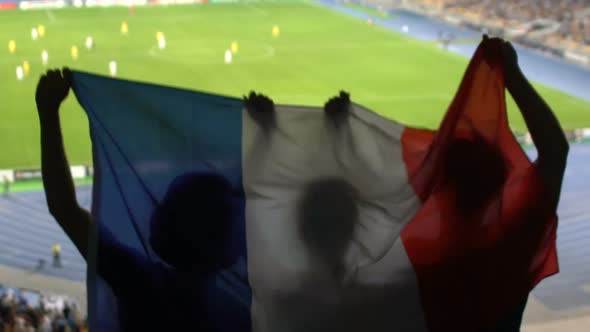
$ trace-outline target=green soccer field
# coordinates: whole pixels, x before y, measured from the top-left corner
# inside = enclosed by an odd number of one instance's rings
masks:
[[[91,8],[0,12],[0,116],[0,168],[38,167],[40,163],[38,126],[34,100],[34,91],[38,77],[45,70],[41,62],[41,51],[47,49],[49,56],[49,67],[69,66],[76,69],[108,75],[109,61],[117,61],[119,77],[230,95],[238,97],[253,89],[268,94],[278,103],[320,105],[341,89],[349,90],[354,100],[407,125],[435,128],[451,100],[468,62],[465,58],[440,50],[435,44],[420,42],[309,2],[290,3],[239,3],[137,8],[135,14],[130,15],[127,8]],[[62,110],[63,127],[69,159],[72,164],[88,164],[92,162],[86,116],[71,95]],[[590,104],[550,89],[541,88],[541,92],[557,112],[564,128],[590,127]],[[26,60],[30,63],[30,74],[22,81],[16,81],[15,69]],[[231,65],[224,64],[224,53],[235,40],[239,47]],[[524,123],[510,102],[512,127],[523,131]],[[36,41],[31,40],[31,29],[40,24],[46,27],[46,36]],[[165,33],[166,49],[158,50],[156,36],[157,31]],[[87,36],[92,36],[96,46],[91,52],[84,45]],[[75,45],[79,50],[79,59],[71,59],[70,48]],[[120,31],[122,21],[128,21],[129,33],[125,36]],[[10,39],[16,40],[16,53],[7,52]],[[270,32],[276,23],[280,28],[280,37],[274,38]]]

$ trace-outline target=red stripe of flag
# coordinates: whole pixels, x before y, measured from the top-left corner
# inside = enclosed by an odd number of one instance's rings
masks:
[[[402,232],[403,243],[417,276],[422,304],[431,331],[476,331],[497,321],[521,302],[540,280],[558,272],[555,244],[557,219],[555,211],[544,209],[544,192],[534,164],[530,162],[509,129],[505,106],[503,72],[499,44],[492,40],[482,42],[473,57],[454,100],[437,132],[407,128],[403,135],[404,157],[410,180],[417,194],[423,201],[423,207]]]

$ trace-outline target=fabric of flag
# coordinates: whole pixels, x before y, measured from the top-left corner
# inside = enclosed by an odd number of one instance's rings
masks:
[[[89,117],[94,159],[93,217],[97,226],[91,240],[88,281],[90,330],[96,331],[225,331],[229,332],[352,331],[475,331],[493,325],[522,301],[540,280],[558,271],[555,246],[556,214],[546,207],[543,186],[535,168],[508,129],[502,66],[498,43],[484,40],[473,56],[458,91],[438,131],[406,127],[353,103],[345,120],[336,122],[319,107],[276,105],[274,125],[267,131],[245,109],[241,99],[102,77],[74,71],[72,88]]]

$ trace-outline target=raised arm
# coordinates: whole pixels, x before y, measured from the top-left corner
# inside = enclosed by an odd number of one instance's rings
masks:
[[[558,203],[569,150],[569,146],[562,129],[551,109],[525,77],[518,64],[516,51],[509,42],[503,41],[502,52],[505,64],[505,81],[506,87],[519,107],[538,152],[537,167],[546,190],[552,208],[556,208]]]
[[[58,70],[48,71],[39,81],[36,93],[36,100],[40,123],[41,135],[41,152],[43,180],[49,211],[76,246],[82,256],[86,258],[87,252],[89,228],[91,221],[91,217],[88,211],[80,207],[77,201],[75,190],[64,148],[59,115],[59,107],[68,94],[71,84],[71,72],[65,68],[62,72]]]

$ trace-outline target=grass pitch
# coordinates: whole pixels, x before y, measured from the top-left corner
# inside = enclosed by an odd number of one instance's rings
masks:
[[[351,92],[352,99],[406,125],[434,128],[438,125],[457,88],[469,60],[441,50],[435,44],[420,42],[309,2],[289,3],[242,3],[193,5],[166,7],[138,7],[133,15],[125,8],[70,8],[58,10],[16,11],[0,12],[0,140],[0,168],[38,167],[40,163],[38,123],[34,100],[34,92],[38,77],[46,69],[41,63],[41,51],[47,49],[49,56],[48,67],[68,67],[108,75],[110,61],[117,61],[119,77],[236,96],[255,90],[269,95],[278,103],[321,105],[341,89]],[[91,164],[91,153],[87,119],[71,94],[62,109],[62,121],[68,156],[72,164]],[[590,127],[590,104],[556,91],[541,87],[540,92],[554,108],[564,128]],[[524,124],[513,103],[509,101],[511,126],[516,130],[524,130]],[[30,63],[30,74],[22,81],[16,81],[15,69],[26,60]],[[234,40],[239,44],[231,64],[224,64],[224,54]],[[31,37],[31,28],[45,25],[46,35],[34,42]],[[162,32],[166,39],[166,49],[158,50],[156,32]],[[95,40],[95,49],[90,51],[84,46],[87,35]],[[8,51],[9,40],[16,40],[16,52],[12,55]],[[72,59],[69,51],[76,45],[80,52],[77,60]],[[270,34],[275,23],[280,27],[280,35],[277,39]],[[121,34],[122,21],[128,22],[128,35]]]

